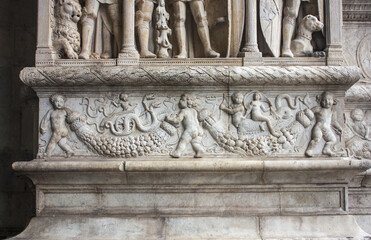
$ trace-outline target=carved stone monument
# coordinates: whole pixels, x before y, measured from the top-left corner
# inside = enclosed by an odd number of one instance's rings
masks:
[[[36,66],[23,69],[20,75],[22,81],[36,91],[40,99],[39,152],[34,161],[14,163],[13,168],[17,173],[28,176],[36,186],[36,216],[25,231],[13,239],[325,239],[366,239],[371,237],[359,224],[349,209],[349,189],[355,178],[371,167],[371,150],[369,124],[370,110],[356,108],[348,111],[345,92],[360,80],[362,73],[359,67],[341,66],[341,42],[335,42],[342,29],[332,29],[341,10],[333,0],[326,1],[326,8],[331,14],[322,12],[324,6],[316,2],[317,16],[308,15],[307,5],[299,1],[223,1],[224,10],[208,1],[195,0],[153,1],[142,0],[96,1],[94,11],[90,8],[91,0],[82,5],[82,51],[63,45],[66,55],[55,55],[56,45],[40,45],[57,39],[46,33],[56,31],[58,24],[48,25],[49,20],[60,23],[59,15],[54,13],[69,0],[39,0],[39,14],[49,18],[39,20],[39,44],[36,55]],[[106,40],[121,47],[117,58],[90,59],[93,52],[92,35],[86,28],[87,21],[93,23],[96,13],[105,9],[114,33]],[[326,50],[314,45],[311,34],[318,30],[326,40]],[[72,26],[77,26],[80,4],[71,0],[76,8],[72,14]],[[216,32],[228,34],[228,41],[211,38]],[[104,30],[104,24],[89,24],[95,32]],[[280,57],[281,38],[273,35],[283,32],[282,55],[293,58]],[[335,44],[340,44],[336,56],[332,51]],[[295,21],[300,22],[294,37]],[[81,42],[77,31],[75,44]],[[221,49],[222,56],[212,49]],[[188,58],[201,55],[206,58]],[[323,54],[313,54],[317,49]],[[321,31],[325,25],[326,33]]]

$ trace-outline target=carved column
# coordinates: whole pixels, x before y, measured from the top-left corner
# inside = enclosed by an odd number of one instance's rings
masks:
[[[54,1],[46,0],[38,0],[38,18],[37,41],[37,46],[35,59],[36,61],[36,66],[44,66],[53,65],[56,57],[56,53],[54,51],[52,47],[52,23],[54,20],[52,15],[54,10]]]
[[[139,59],[139,55],[136,49],[135,44],[135,0],[123,0],[123,17],[122,21],[123,29],[122,45],[121,50],[119,54],[118,61],[118,65],[134,65],[138,64]]]
[[[344,60],[343,58],[342,43],[342,0],[325,0],[326,6],[325,5],[326,12],[326,28],[327,60],[327,65],[342,65]]]
[[[262,56],[261,52],[259,52],[257,40],[257,0],[246,0],[245,23],[245,42],[244,46],[239,55],[240,56],[248,59],[249,58],[255,58],[253,61],[247,61],[249,65],[256,63],[256,58],[260,58],[262,57]]]

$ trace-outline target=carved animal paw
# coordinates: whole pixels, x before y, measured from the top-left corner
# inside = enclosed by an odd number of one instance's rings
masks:
[[[67,57],[70,59],[78,59],[79,57],[77,53],[73,51],[67,51]]]
[[[313,53],[313,57],[321,58],[322,57],[326,57],[326,53],[323,51],[317,51]]]

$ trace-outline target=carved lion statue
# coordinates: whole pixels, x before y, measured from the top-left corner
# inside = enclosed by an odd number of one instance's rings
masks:
[[[80,51],[80,33],[79,35],[77,24],[80,19],[82,13],[81,10],[81,6],[78,0],[57,0],[55,7],[55,25],[53,31],[53,45],[54,49],[58,54],[60,58],[78,59],[78,54]]]
[[[306,15],[302,20],[299,26],[296,37],[291,43],[291,50],[293,53],[295,57],[313,56],[313,47],[311,42],[312,38],[312,33],[317,31],[321,31],[323,29],[324,25],[324,24],[319,21],[316,17],[311,15]]]

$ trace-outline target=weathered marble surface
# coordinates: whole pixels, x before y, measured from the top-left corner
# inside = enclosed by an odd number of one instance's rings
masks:
[[[44,161],[20,162],[13,165],[15,170],[30,177],[37,186],[37,216],[23,233],[14,239],[50,239],[83,238],[104,239],[108,237],[118,239],[124,235],[130,239],[207,239],[211,238],[224,239],[262,239],[279,238],[294,239],[298,238],[341,239],[349,236],[363,238],[369,235],[360,228],[353,217],[347,215],[349,202],[347,195],[347,185],[355,174],[371,166],[371,161],[344,159],[325,160],[321,159],[304,160],[296,159],[268,160],[208,159],[196,161],[185,158],[181,161],[168,161],[164,159],[141,161],[96,161],[87,162],[82,160],[52,162]]]
[[[204,239],[224,239],[228,240],[241,239],[255,239],[253,240],[271,239],[346,239],[351,236],[357,239],[367,239],[368,234],[358,227],[354,217],[350,216],[324,216],[318,217],[286,216],[268,217],[270,216],[252,217],[203,217],[199,218],[193,217],[184,217],[144,218],[130,218],[108,217],[101,218],[87,217],[72,217],[74,218],[59,216],[61,217],[41,217],[32,220],[27,230],[19,236],[10,239],[19,240],[23,240],[27,239],[31,240],[58,239],[92,239],[101,240],[109,238],[115,240],[123,239],[138,240],[146,239],[151,240],[155,240],[170,239],[174,240],[189,239],[195,240]],[[32,231],[32,229],[43,229],[38,232]],[[48,224],[48,229],[44,228]],[[285,227],[285,231],[281,230]]]
[[[326,85],[336,85],[348,88],[359,80],[361,71],[356,67],[301,67],[297,66],[293,67],[233,67],[229,66],[219,67],[173,67],[128,67],[124,68],[120,67],[50,67],[26,68],[20,72],[20,78],[26,85],[34,87],[73,86],[95,86],[99,85],[108,86],[140,86],[144,85],[159,86],[238,86],[281,86]]]

